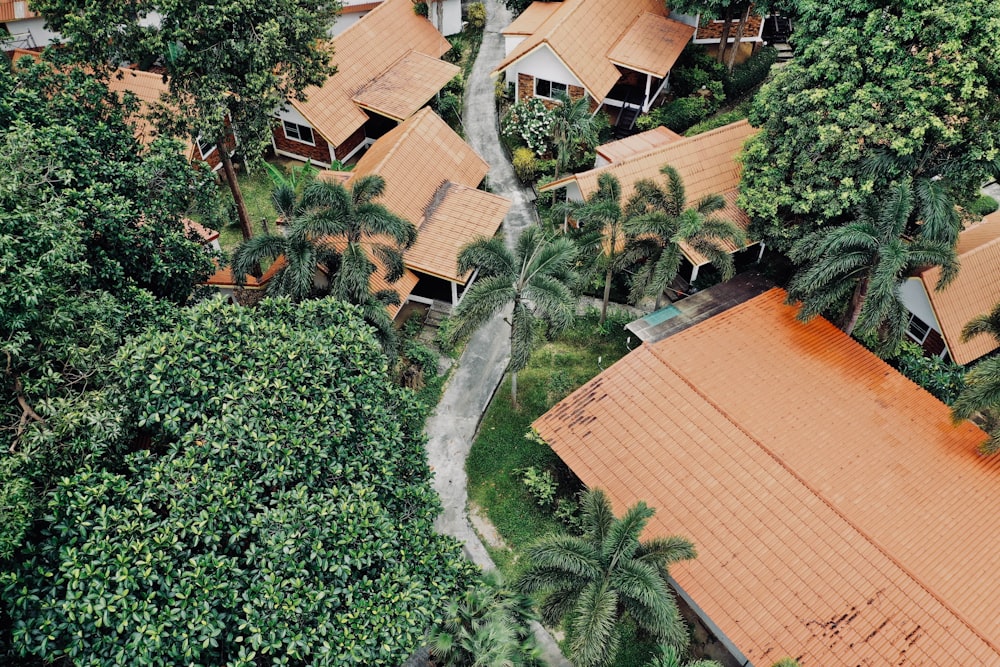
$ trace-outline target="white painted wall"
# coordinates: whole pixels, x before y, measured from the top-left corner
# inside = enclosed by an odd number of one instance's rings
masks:
[[[146,27],[160,27],[162,20],[162,15],[156,12],[151,12],[138,21],[139,25]]]
[[[430,0],[428,3],[428,17],[432,23],[444,36],[449,36],[462,32],[462,13],[461,0]],[[441,10],[441,20],[439,25],[437,4],[442,3]]]
[[[523,73],[534,77],[556,82],[583,87],[582,83],[570,72],[547,46],[543,44],[531,53],[511,65],[506,72],[506,81],[516,84],[518,74]],[[520,92],[515,90],[515,95]]]
[[[332,26],[328,29],[327,34],[330,37],[335,37],[343,32],[358,22],[368,12],[355,12],[357,13],[343,14],[338,16]]]
[[[284,108],[278,110],[274,113],[279,119],[288,121],[297,124],[312,127],[311,123],[293,106],[291,104],[287,104]]]
[[[523,35],[504,35],[505,45],[505,56],[509,55],[526,37]]]
[[[672,11],[668,14],[670,18],[688,25],[697,27],[699,25],[700,15],[698,14],[685,14],[678,12]]]
[[[20,42],[15,45],[21,47],[32,46],[41,47],[48,46],[56,39],[61,37],[59,33],[49,30],[45,26],[45,18],[37,17],[21,20],[6,23],[7,30],[12,36],[20,37],[26,34],[31,36],[33,43],[29,44]]]
[[[904,282],[900,289],[900,295],[903,305],[913,314],[929,325],[939,333],[941,333],[941,328],[935,316],[922,281],[918,278],[912,276]]]

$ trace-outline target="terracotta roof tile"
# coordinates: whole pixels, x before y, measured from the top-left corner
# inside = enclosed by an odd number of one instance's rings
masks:
[[[1000,580],[991,575],[1000,564],[1000,526],[987,508],[1000,507],[1000,458],[981,458],[975,451],[984,434],[968,422],[952,427],[948,409],[820,317],[805,325],[795,320],[795,309],[783,304],[785,293],[776,289],[656,344],[641,347],[566,398],[534,423],[538,432],[588,486],[607,488],[617,511],[641,499],[658,509],[647,535],[684,534],[696,543],[698,559],[671,568],[675,580],[754,664],[768,664],[781,655],[801,656],[803,665],[1000,665]]]
[[[183,217],[182,222],[187,232],[195,234],[205,243],[209,243],[219,238],[220,235],[218,231],[208,228],[201,224],[193,220]]]
[[[360,107],[374,111],[384,116],[400,121],[409,117],[419,109],[461,71],[458,67],[434,57],[411,51],[405,55],[357,93],[353,99]]]
[[[8,22],[37,17],[40,15],[29,8],[27,0],[0,0],[0,22]]]
[[[522,35],[527,36],[532,34],[537,31],[546,20],[556,11],[560,8],[560,3],[556,2],[532,2],[514,21],[502,30],[502,34],[507,35]]]
[[[438,201],[431,205],[427,216],[420,226],[417,241],[404,255],[406,266],[418,271],[463,284],[467,281],[469,275],[458,275],[457,258],[461,248],[479,237],[492,237],[499,228],[511,205],[510,201],[502,197],[473,188],[455,184],[449,181],[442,186],[436,197]]]
[[[596,153],[611,163],[618,162],[684,138],[663,125],[653,129],[638,133],[629,137],[600,145],[596,149]]]
[[[604,0],[563,0],[546,18],[535,14],[517,30],[527,29],[531,21],[538,21],[538,27],[529,35],[499,64],[496,71],[501,72],[524,56],[543,46],[549,48],[584,85],[593,98],[602,101],[620,78],[620,72],[608,55],[616,48],[626,49],[628,45],[619,43],[638,16],[646,12],[663,17],[667,16],[665,6],[661,0],[618,0],[611,2]]]
[[[168,93],[168,85],[164,80],[162,75],[150,72],[125,68],[121,68],[107,81],[109,90],[119,95],[129,92],[135,95],[138,99],[140,104],[138,114],[130,119],[136,130],[136,137],[144,144],[149,144],[156,138],[157,134],[154,126],[147,117],[153,105],[159,102],[162,95]],[[181,139],[185,146],[185,154],[190,154],[193,148],[193,143],[189,138]]]
[[[386,0],[333,40],[335,51],[333,59],[339,71],[327,80],[323,86],[307,89],[307,102],[290,102],[330,144],[339,145],[364,124],[368,117],[352,100],[362,89],[387,71],[392,65],[411,52],[438,58],[450,49],[450,45],[427,19],[416,15],[410,0]]]
[[[660,78],[664,78],[678,58],[694,33],[694,27],[666,17],[662,15],[646,12],[637,17],[635,21],[608,54],[611,61],[637,71],[648,73]]]
[[[982,222],[971,226],[960,233],[957,248],[960,261],[960,268],[957,278],[947,287],[939,292],[934,289],[940,275],[940,269],[934,268],[923,271],[920,277],[953,359],[960,364],[966,364],[1000,347],[996,340],[988,335],[980,335],[965,343],[961,342],[961,329],[974,317],[990,312],[1000,301],[1000,211],[987,216]]]

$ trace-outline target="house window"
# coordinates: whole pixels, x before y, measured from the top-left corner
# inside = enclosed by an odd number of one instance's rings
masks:
[[[923,344],[929,334],[930,326],[915,315],[911,314],[907,328],[907,332],[910,337],[918,343]]]
[[[567,94],[567,84],[535,78],[535,96],[553,99],[560,93]]]
[[[199,136],[196,141],[201,155],[203,159],[206,159],[212,152],[216,150],[216,144],[212,142],[208,142],[204,140]]]
[[[314,140],[313,132],[311,127],[290,122],[286,120],[283,123],[284,132],[287,139],[310,145],[315,145]]]

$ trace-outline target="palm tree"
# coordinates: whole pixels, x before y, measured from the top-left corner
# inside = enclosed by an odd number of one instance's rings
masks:
[[[621,267],[620,257],[625,245],[623,226],[624,218],[621,202],[621,184],[613,174],[604,173],[599,176],[597,190],[584,202],[565,202],[561,207],[579,223],[581,232],[574,235],[574,239],[586,264],[582,278],[586,283],[594,273],[604,272],[604,285],[600,324],[604,323],[610,298],[610,291],[614,275]]]
[[[527,550],[528,568],[519,582],[520,589],[527,594],[546,593],[541,609],[542,619],[551,624],[565,620],[570,638],[571,657],[579,667],[606,665],[613,660],[619,645],[618,623],[627,615],[641,629],[660,642],[678,646],[686,643],[686,630],[667,582],[669,564],[695,558],[694,546],[682,537],[655,538],[641,543],[638,538],[654,511],[641,502],[628,509],[623,517],[615,518],[605,493],[593,489],[584,495],[581,504],[583,535],[553,534],[541,538]]]
[[[598,144],[602,120],[595,114],[590,112],[590,105],[586,96],[574,100],[564,93],[558,93],[555,98],[558,103],[551,111],[551,123],[550,130],[556,150],[556,166],[555,177],[558,178],[561,172],[567,170],[571,159],[582,144],[589,148]]]
[[[431,655],[444,667],[515,667],[537,665],[537,649],[528,622],[535,619],[528,598],[506,586],[501,576],[496,573],[485,573],[482,581],[469,588],[462,597],[448,604],[441,624],[430,632],[428,640]]]
[[[468,290],[454,313],[455,326],[451,338],[453,342],[468,336],[509,304],[513,305],[510,326],[510,360],[507,369],[511,374],[511,401],[517,408],[517,373],[526,367],[534,344],[539,334],[537,323],[544,320],[550,333],[554,334],[566,328],[574,317],[576,300],[569,286],[576,279],[573,270],[577,252],[571,240],[565,237],[549,238],[539,227],[531,226],[520,236],[513,253],[500,238],[481,238],[464,247],[459,253],[458,268],[460,274],[479,268],[479,278]]]
[[[956,422],[973,417],[979,413],[989,437],[979,448],[985,454],[993,454],[1000,450],[1000,357],[992,357],[982,361],[965,374],[964,387],[952,406],[952,417]],[[979,335],[989,334],[1000,343],[1000,303],[989,313],[975,317],[964,326],[961,333],[961,340],[965,342]]]
[[[392,289],[371,293],[369,280],[377,268],[368,253],[379,260],[385,268],[387,281],[392,283],[402,277],[404,271],[402,251],[415,241],[416,231],[413,224],[393,214],[375,200],[384,193],[385,183],[381,176],[369,175],[357,179],[348,190],[338,183],[314,181],[307,184],[297,205],[288,205],[286,193],[279,187],[274,194],[276,208],[290,216],[286,235],[268,234],[255,237],[242,243],[233,255],[232,267],[237,284],[243,285],[246,275],[255,272],[263,260],[282,261],[282,265],[268,284],[268,294],[285,295],[295,301],[327,295],[360,306],[366,320],[373,326],[390,355],[394,351],[395,334],[385,306],[399,304],[399,295]],[[324,289],[316,286],[316,273],[322,269],[327,272],[330,281]]]
[[[647,667],[722,667],[722,665],[716,661],[712,660],[699,660],[682,662],[681,652],[678,648],[668,645],[658,647],[658,653]]]
[[[841,226],[816,231],[797,241],[788,255],[801,267],[788,286],[788,302],[802,302],[798,318],[806,320],[850,300],[840,326],[849,335],[855,331],[876,341],[876,350],[883,354],[892,353],[902,338],[908,316],[899,296],[900,285],[918,269],[939,265],[942,270],[936,289],[940,290],[957,276],[958,262],[954,247],[950,243],[919,237],[910,239],[903,236],[913,207],[910,184],[905,182],[893,188],[882,201],[870,200],[858,209],[856,220]]]
[[[730,279],[735,273],[734,259],[725,246],[726,241],[742,248],[746,241],[743,231],[732,223],[711,215],[725,207],[725,200],[718,194],[706,195],[689,208],[682,179],[676,169],[666,164],[659,170],[666,178],[662,186],[646,178],[635,183],[636,191],[627,204],[625,229],[628,238],[621,262],[638,267],[632,279],[629,299],[634,303],[645,297],[654,296],[658,310],[662,295],[677,276],[683,258],[682,243],[703,255],[718,269],[724,280]]]

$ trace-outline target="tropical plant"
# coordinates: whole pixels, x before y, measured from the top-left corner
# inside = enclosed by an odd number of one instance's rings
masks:
[[[619,642],[619,623],[626,617],[659,642],[681,647],[687,640],[687,632],[667,583],[669,565],[696,557],[694,546],[682,537],[654,538],[641,543],[639,537],[654,511],[641,501],[629,509],[622,518],[615,518],[607,496],[601,490],[589,490],[583,497],[581,504],[583,535],[579,537],[560,533],[545,536],[528,548],[526,555],[529,564],[519,583],[519,589],[528,594],[544,593],[540,615],[549,624],[565,621],[572,660],[580,667],[592,667],[609,664],[617,653]]]
[[[705,257],[717,268],[725,281],[736,273],[733,257],[723,244],[728,242],[740,248],[747,242],[744,233],[732,223],[712,215],[725,207],[725,200],[718,194],[706,195],[689,208],[683,181],[678,171],[669,165],[664,165],[660,171],[666,178],[663,185],[644,179],[635,184],[636,191],[627,204],[625,228],[628,240],[622,258],[622,263],[638,267],[631,281],[630,300],[634,303],[645,297],[655,297],[657,309],[663,294],[677,275],[683,258],[682,243]]]
[[[16,653],[43,663],[164,665],[197,664],[399,665],[414,652],[452,598],[467,590],[474,575],[457,542],[432,529],[441,505],[431,485],[420,416],[411,393],[395,385],[387,375],[384,356],[355,307],[327,299],[294,304],[286,299],[266,299],[253,310],[211,300],[182,312],[170,330],[148,332],[128,341],[109,369],[122,396],[124,428],[133,435],[132,454],[116,469],[84,468],[59,481],[48,498],[49,523],[10,569],[0,574],[0,599]]]
[[[771,667],[800,667],[800,663],[796,660],[789,657],[785,657],[775,663]]]
[[[566,328],[574,319],[576,300],[569,286],[577,279],[573,271],[577,252],[571,240],[565,237],[549,238],[541,228],[533,225],[523,232],[512,252],[500,237],[475,240],[460,251],[458,259],[459,273],[465,273],[478,268],[478,279],[467,292],[453,314],[455,325],[450,339],[453,343],[466,337],[508,306],[512,306],[510,321],[510,360],[506,369],[511,375],[511,393],[513,405],[517,406],[517,373],[526,367],[535,343],[540,335],[540,324],[544,323],[549,333],[553,335]]]
[[[807,320],[818,314],[840,308],[847,302],[840,326],[848,334],[857,333],[874,341],[876,351],[884,355],[893,355],[904,334],[908,315],[899,295],[900,285],[918,269],[939,265],[942,270],[936,289],[941,289],[957,276],[958,262],[954,247],[948,243],[919,237],[910,239],[904,235],[914,204],[909,180],[890,189],[883,200],[870,199],[857,210],[856,220],[845,225],[819,230],[797,241],[788,255],[801,267],[789,283],[788,303],[801,302],[799,319]]]
[[[384,193],[385,180],[379,175],[369,175],[354,180],[349,190],[339,183],[316,180],[305,185],[299,204],[288,208],[291,218],[286,235],[269,234],[256,237],[242,243],[234,254],[232,265],[235,279],[240,286],[263,260],[281,261],[282,265],[273,276],[267,288],[270,295],[282,295],[298,301],[314,296],[328,295],[361,307],[367,321],[375,327],[388,352],[394,353],[396,338],[392,323],[384,307],[400,303],[398,294],[392,288],[371,293],[370,280],[376,269],[372,256],[383,266],[389,283],[397,281],[404,273],[402,251],[415,241],[416,231],[413,225],[374,201]],[[317,270],[326,270],[328,282],[324,288],[317,287]]]
[[[499,572],[483,573],[481,580],[467,590],[464,595],[451,601],[443,613],[443,621],[430,632],[428,639],[431,654],[442,667],[524,667],[538,665],[537,651],[529,622],[535,618],[529,599],[507,585]]]
[[[291,166],[286,170],[280,169],[270,162],[263,162],[264,168],[272,182],[271,200],[280,220],[287,222],[295,218],[295,209],[298,197],[303,187],[314,179],[319,172],[310,162],[297,166]]]
[[[501,133],[505,138],[522,144],[534,151],[537,156],[542,157],[551,150],[553,133],[552,128],[553,119],[550,111],[539,98],[532,97],[526,100],[522,100],[512,105],[501,121]]]
[[[617,178],[609,173],[603,173],[598,177],[598,189],[584,202],[567,201],[555,210],[563,210],[578,222],[578,230],[573,235],[574,241],[580,249],[582,264],[581,278],[588,283],[593,275],[603,273],[603,298],[598,326],[602,325],[606,319],[613,277],[622,267],[621,257],[625,247],[624,216],[621,198],[621,185]]]
[[[556,150],[556,166],[555,177],[559,177],[560,172],[567,170],[572,159],[582,149],[590,149],[599,143],[599,134],[603,124],[603,117],[591,112],[589,98],[585,95],[573,100],[567,93],[558,93],[555,97],[557,103],[550,113],[551,122],[550,129],[552,140]]]
[[[988,439],[979,447],[983,453],[992,454],[1000,450],[1000,357],[993,356],[982,361],[965,374],[965,386],[952,405],[952,416],[955,421],[970,419],[978,414],[982,417],[983,425],[988,434]],[[975,317],[964,326],[961,335],[961,340],[965,342],[979,335],[989,335],[1000,343],[1000,303],[991,312]]]
[[[669,645],[659,646],[657,653],[652,662],[648,663],[647,667],[723,667],[718,661],[704,659],[706,660],[683,661],[681,652],[677,647]]]

